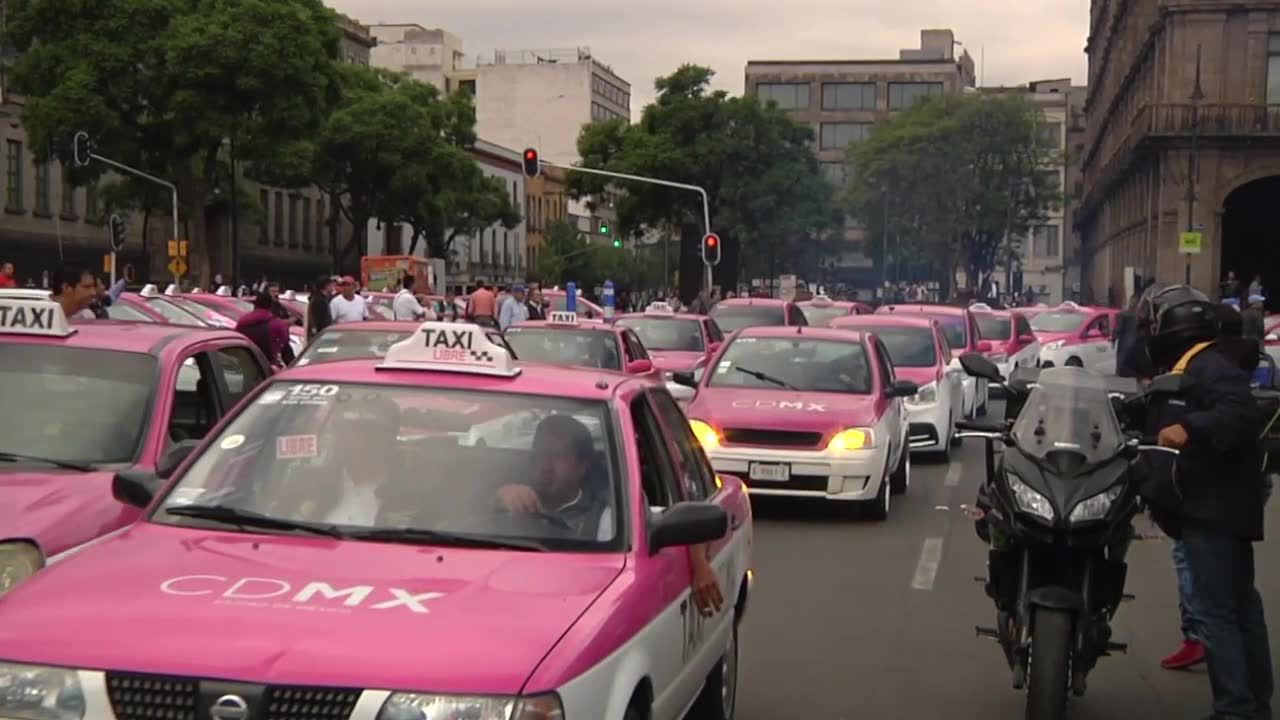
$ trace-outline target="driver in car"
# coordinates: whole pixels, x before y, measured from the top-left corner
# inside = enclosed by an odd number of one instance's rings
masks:
[[[513,514],[539,514],[549,516],[563,522],[579,536],[604,541],[614,538],[613,515],[605,470],[596,459],[594,446],[588,427],[570,415],[554,414],[541,420],[535,430],[532,446],[532,469],[531,484],[511,483],[498,488],[497,499],[502,508]]]

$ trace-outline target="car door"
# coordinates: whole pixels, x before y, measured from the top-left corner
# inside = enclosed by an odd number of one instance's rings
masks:
[[[900,454],[906,446],[908,441],[907,424],[904,417],[903,398],[894,397],[887,399],[886,409],[879,421],[891,443],[888,464],[888,468],[895,468]],[[896,376],[887,352],[878,337],[870,349],[874,353],[879,376],[880,392],[885,393],[896,383]]]
[[[1019,346],[1013,367],[1036,367],[1039,362],[1040,344],[1033,331],[1028,320],[1024,315],[1015,313],[1013,317],[1013,332]]]
[[[236,405],[270,374],[268,365],[258,349],[250,345],[229,344],[218,348],[211,353],[214,363],[215,374],[218,384],[218,391],[222,398],[221,406],[224,414],[231,411]]]

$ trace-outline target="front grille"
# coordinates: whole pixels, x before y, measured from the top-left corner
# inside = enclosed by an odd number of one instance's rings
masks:
[[[774,430],[746,429],[726,428],[723,433],[727,444],[797,448],[815,448],[820,444],[823,437],[821,433]]]
[[[117,672],[109,672],[106,677],[108,697],[117,720],[195,720],[200,680],[189,678]],[[349,720],[362,692],[356,689],[289,686],[267,686],[262,700],[266,709],[253,714],[266,720]]]

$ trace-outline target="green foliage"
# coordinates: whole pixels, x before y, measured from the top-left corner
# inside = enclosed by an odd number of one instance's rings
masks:
[[[963,264],[972,279],[991,271],[1014,237],[1024,237],[1062,202],[1047,172],[1059,158],[1038,131],[1042,112],[1025,97],[1016,96],[952,95],[927,99],[877,125],[870,138],[849,148],[850,184],[846,199],[850,213],[867,221],[876,258],[884,251],[879,239],[886,236],[898,239],[891,248],[907,263],[949,258],[942,272],[949,280],[957,264]]]

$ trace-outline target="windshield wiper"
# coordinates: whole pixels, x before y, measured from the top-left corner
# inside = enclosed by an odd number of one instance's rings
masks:
[[[770,383],[789,390],[798,391],[797,388],[782,380],[771,375],[759,371],[753,370],[740,366],[735,366],[734,369],[738,371],[749,375],[759,380]]]
[[[236,525],[242,529],[251,528],[285,530],[295,530],[340,539],[348,539],[348,534],[335,526],[283,519],[256,512],[223,505],[182,505],[163,508],[168,514]]]
[[[538,552],[545,552],[549,549],[543,544],[534,540],[492,537],[417,528],[370,528],[347,530],[347,537],[353,539],[380,542],[397,542],[446,545],[463,547],[505,549]]]
[[[23,461],[36,462],[51,465],[59,468],[68,469],[84,472],[92,472],[95,468],[87,464],[40,457],[16,453],[4,452],[0,451],[0,461],[7,462],[25,462]]]

